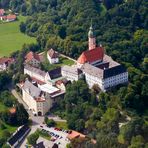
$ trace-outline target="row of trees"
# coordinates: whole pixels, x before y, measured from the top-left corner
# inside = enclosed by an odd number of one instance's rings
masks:
[[[13,74],[11,70],[6,71],[8,72],[0,72],[0,104],[2,105],[3,109],[1,109],[0,114],[0,147],[5,148],[9,147],[8,146],[4,144],[6,143],[8,138],[10,138],[11,134],[12,134],[7,128],[11,126],[18,126],[26,124],[28,122],[29,116],[23,105],[18,103],[15,97],[13,96],[12,95],[8,89],[12,84],[12,76]]]

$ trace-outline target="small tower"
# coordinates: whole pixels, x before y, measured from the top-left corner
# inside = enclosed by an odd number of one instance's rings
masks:
[[[91,21],[91,25],[88,33],[88,35],[89,49],[90,50],[97,48],[96,47],[96,40],[93,30],[92,23]]]

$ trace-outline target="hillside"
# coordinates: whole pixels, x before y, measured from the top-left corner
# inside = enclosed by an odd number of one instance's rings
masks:
[[[41,0],[30,0],[26,1],[17,0],[16,5],[10,5],[11,9],[24,15],[30,15],[27,19],[25,23],[21,23],[20,28],[21,31],[26,34],[37,38],[38,45],[34,46],[24,46],[24,49],[19,53],[14,54],[18,61],[15,71],[16,79],[18,82],[21,77],[20,72],[24,70],[21,65],[23,62],[23,58],[28,50],[36,51],[41,50],[45,50],[52,47],[60,52],[76,59],[82,51],[87,50],[88,30],[92,21],[92,23],[97,37],[97,44],[102,44],[107,54],[113,57],[113,59],[122,64],[128,69],[129,75],[129,84],[120,86],[106,93],[102,92],[95,86],[91,91],[86,84],[85,81],[81,80],[72,84],[67,86],[65,98],[58,102],[52,112],[66,119],[67,119],[68,128],[80,131],[85,133],[90,137],[97,140],[96,148],[146,148],[148,144],[148,74],[148,17],[147,13],[148,9],[148,2],[144,0],[111,0],[103,0],[103,4],[98,0],[50,0],[45,2]],[[73,141],[70,147],[94,147],[88,137],[87,141]]]

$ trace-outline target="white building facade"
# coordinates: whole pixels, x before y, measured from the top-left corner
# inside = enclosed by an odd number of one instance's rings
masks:
[[[13,62],[14,64],[14,59],[12,58],[0,58],[0,71],[3,71],[7,70],[8,66],[12,64]]]
[[[92,89],[93,85],[97,84],[103,92],[104,91],[105,91],[111,88],[112,87],[116,86],[120,84],[128,83],[128,73],[125,68],[121,65],[116,66],[111,68],[106,69],[102,69],[95,67],[92,65],[88,64],[84,64],[82,68],[82,70],[85,76],[85,79],[90,89],[91,87]]]
[[[67,66],[63,66],[61,72],[63,77],[64,77],[68,80],[72,82],[74,81],[78,81],[81,77],[82,79],[83,74],[81,70],[76,67]]]
[[[40,61],[37,60],[33,58],[33,59],[28,62],[28,64],[29,64],[35,67],[39,67],[40,65]]]
[[[27,79],[24,84],[21,85],[22,91],[23,101],[27,104],[29,108],[33,113],[35,115],[41,116],[46,114],[56,101],[58,97],[59,96],[64,94],[65,92],[66,91],[61,91],[60,89],[50,85],[46,84],[40,84],[34,85],[34,83],[33,83]]]
[[[55,51],[52,49],[50,49],[47,53],[47,58],[50,64],[54,64],[59,63],[59,54]]]
[[[5,63],[1,63],[3,64],[0,64],[0,71],[3,71],[7,69],[7,67]]]
[[[122,65],[114,61],[112,58],[105,54],[105,51],[101,44],[101,46],[97,47],[96,44],[96,38],[94,34],[92,25],[91,24],[88,35],[88,50],[84,51],[80,56],[77,61],[77,67],[81,69],[82,70],[89,88],[91,88],[96,84],[99,86],[102,91],[105,91],[111,88],[120,84],[128,83],[128,73],[125,67]],[[72,77],[73,75],[69,73],[63,73],[68,77]]]
[[[30,95],[30,93],[23,89],[22,88],[22,92],[23,100],[27,105],[31,111],[32,111],[34,115],[38,115],[40,116],[45,115],[52,106],[52,99],[48,98],[50,99],[40,98],[35,98]]]
[[[128,72],[125,72],[118,75],[115,75],[115,76],[104,79],[103,79],[99,77],[97,77],[87,73],[85,73],[85,78],[87,83],[90,89],[91,88],[93,87],[93,85],[97,84],[103,92],[104,91],[105,91],[112,87],[114,87],[120,84],[128,83]]]
[[[30,75],[29,76],[37,79],[43,82],[45,82],[45,78],[46,72],[42,71],[41,70],[36,68],[29,65],[25,65],[24,68],[24,74]]]

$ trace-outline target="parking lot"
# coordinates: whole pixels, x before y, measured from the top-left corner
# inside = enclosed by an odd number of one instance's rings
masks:
[[[46,132],[47,133],[51,136],[51,140],[53,143],[57,143],[59,146],[59,148],[65,148],[68,143],[70,143],[69,139],[67,138],[68,134],[68,131],[67,130],[63,130],[58,128],[50,127],[50,128],[45,125],[41,125],[38,127],[41,131],[42,129],[42,132]]]

